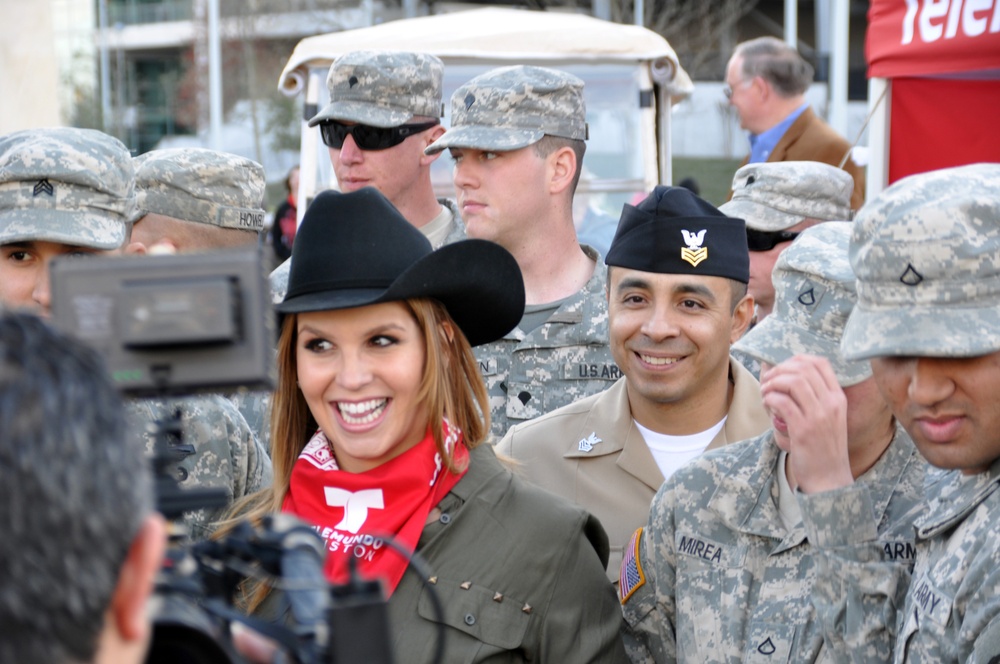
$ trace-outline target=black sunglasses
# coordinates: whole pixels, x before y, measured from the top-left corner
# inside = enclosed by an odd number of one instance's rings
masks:
[[[439,124],[438,120],[417,124],[406,124],[394,127],[384,128],[360,124],[348,125],[332,120],[320,122],[319,126],[322,139],[326,146],[336,149],[342,149],[346,136],[351,135],[359,149],[367,151],[376,151],[391,148],[403,142],[407,137],[427,130]]]
[[[748,251],[767,251],[773,248],[780,243],[793,241],[800,233],[798,232],[784,231],[769,232],[746,228]]]

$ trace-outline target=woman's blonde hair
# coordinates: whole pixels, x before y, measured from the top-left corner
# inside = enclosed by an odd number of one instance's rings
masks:
[[[453,471],[464,470],[456,467],[454,457],[444,444],[443,421],[445,417],[463,432],[465,446],[471,450],[485,440],[490,428],[487,391],[468,341],[451,318],[444,306],[433,299],[415,298],[401,301],[413,317],[423,336],[425,353],[424,373],[418,389],[417,402],[423,405],[427,413],[428,421],[437,449],[448,468]],[[293,467],[305,445],[317,430],[318,426],[297,383],[296,349],[297,345],[297,315],[287,314],[282,324],[277,348],[278,382],[271,403],[271,452],[273,479],[271,486],[239,500],[232,505],[214,536],[221,537],[230,532],[238,522],[247,519],[255,523],[268,514],[279,512],[288,490]],[[246,608],[253,611],[266,596],[268,589],[261,584],[249,584]]]

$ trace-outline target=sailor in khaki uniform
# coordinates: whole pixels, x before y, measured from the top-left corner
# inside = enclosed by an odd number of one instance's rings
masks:
[[[512,428],[498,446],[498,452],[518,460],[527,479],[580,505],[598,517],[610,536],[609,578],[617,581],[622,549],[635,529],[647,522],[650,501],[666,476],[701,452],[757,435],[769,427],[756,380],[729,355],[730,344],[742,335],[752,315],[753,302],[746,294],[748,259],[743,221],[725,216],[685,188],[658,187],[642,204],[626,207],[607,257],[610,342],[615,361],[626,375],[605,392],[584,399]]]

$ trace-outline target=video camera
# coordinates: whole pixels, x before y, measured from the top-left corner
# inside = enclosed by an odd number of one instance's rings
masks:
[[[163,397],[237,389],[271,389],[274,382],[274,320],[263,260],[259,250],[234,251],[164,256],[67,257],[53,262],[51,273],[53,325],[96,348],[104,357],[116,386],[127,397]],[[191,543],[183,532],[173,537],[156,587],[153,639],[147,661],[151,664],[243,663],[232,642],[231,624],[241,622],[278,643],[287,663],[391,664],[385,601],[380,582],[353,577],[346,586],[329,586],[323,572],[324,544],[313,528],[290,516],[281,514],[264,519],[257,527],[243,522],[222,540]],[[174,471],[183,439],[179,415],[156,424],[154,464],[158,506],[176,530],[184,511],[225,505],[225,496],[212,490],[186,491],[179,489]],[[287,596],[290,619],[279,625],[244,615],[234,607],[239,585],[247,577],[263,578]]]
[[[235,250],[208,253],[158,256],[71,257],[54,261],[51,272],[52,324],[100,351],[119,390],[128,397],[182,395],[239,388],[272,389],[274,382],[274,320],[262,258],[257,250]]]

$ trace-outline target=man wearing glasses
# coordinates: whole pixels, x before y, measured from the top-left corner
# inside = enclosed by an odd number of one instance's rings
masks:
[[[749,293],[755,298],[757,323],[768,316],[774,307],[775,293],[772,283],[772,271],[779,256],[802,230],[825,221],[848,221],[851,217],[850,201],[853,184],[850,175],[830,165],[810,161],[748,164],[738,170],[733,181],[733,198],[719,208],[725,215],[745,219],[750,261]]]
[[[842,221],[851,219],[850,203],[853,181],[847,173],[835,167],[818,162],[779,162],[748,164],[739,169],[734,178],[732,199],[718,208],[725,214],[745,219],[750,263],[750,277],[748,290],[755,300],[755,313],[751,328],[770,314],[774,306],[775,292],[772,281],[772,271],[779,256],[804,229],[825,221]],[[733,347],[731,355],[759,379],[761,371],[760,363],[753,357]]]
[[[793,48],[775,37],[762,37],[738,44],[727,66],[724,94],[738,114],[741,127],[749,132],[751,151],[744,164],[751,163],[812,160],[843,168],[853,179],[852,209],[858,209],[864,202],[864,169],[850,158],[851,145],[812,111],[805,99],[805,94],[813,80],[813,67]]]
[[[424,150],[445,132],[439,120],[443,115],[443,63],[435,56],[423,53],[356,51],[341,55],[332,65],[327,80],[331,103],[308,122],[310,127],[318,127],[324,143],[327,147],[340,191],[351,192],[369,186],[377,189],[387,197],[406,219],[423,233],[435,248],[466,238],[459,212],[452,201],[435,198],[431,180],[431,165],[440,155],[425,155]],[[271,274],[273,297],[284,298],[290,264],[287,260]]]

